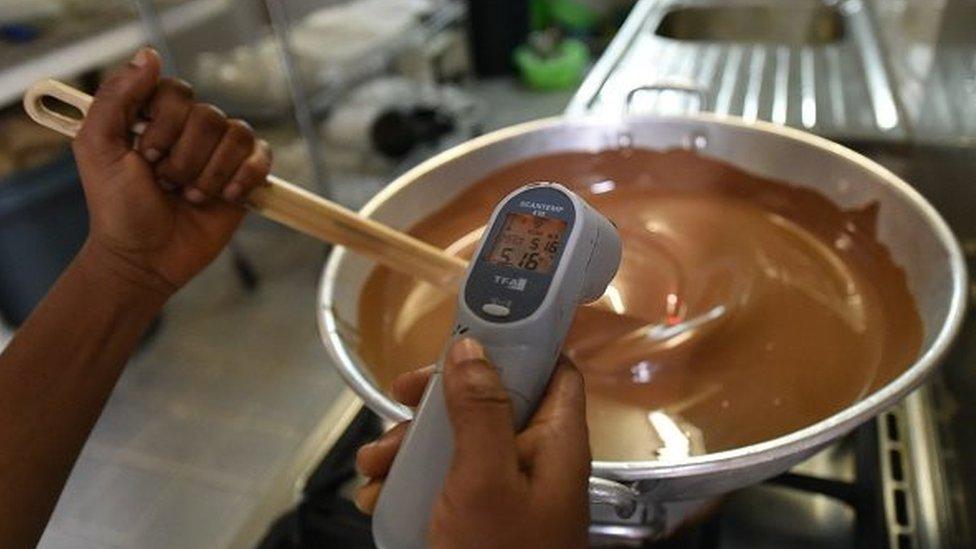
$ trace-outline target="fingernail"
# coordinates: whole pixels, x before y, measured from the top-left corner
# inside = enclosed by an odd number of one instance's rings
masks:
[[[192,203],[197,204],[201,204],[206,201],[207,197],[203,192],[195,188],[191,187],[184,190],[184,197]]]
[[[161,188],[165,191],[171,191],[175,190],[178,186],[177,184],[165,179],[160,179],[158,182]]]
[[[487,360],[482,345],[472,338],[465,338],[456,342],[452,347],[449,354],[449,358],[452,363],[458,364],[470,361],[480,361]]]
[[[133,66],[139,68],[144,67],[149,61],[149,57],[148,50],[145,48],[139,50],[131,60],[130,63]]]
[[[154,163],[158,161],[162,157],[162,153],[158,149],[150,148],[144,152],[144,159],[150,163]]]
[[[243,193],[243,189],[241,185],[237,183],[232,183],[223,189],[223,194],[224,198],[229,201],[235,201],[239,199]]]

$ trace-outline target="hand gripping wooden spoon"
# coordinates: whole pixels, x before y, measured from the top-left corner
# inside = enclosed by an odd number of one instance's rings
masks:
[[[449,291],[456,289],[468,264],[464,259],[450,255],[440,249],[366,217],[273,175],[268,175],[265,185],[255,188],[246,199],[246,206],[252,211],[317,239],[347,247],[397,271],[411,275]],[[59,81],[49,79],[37,83],[28,90],[24,98],[24,106],[29,116],[36,122],[71,138],[76,136],[93,101],[92,97]],[[49,109],[45,102],[63,102],[81,112],[81,117],[72,117]],[[144,123],[137,123],[132,130],[134,134],[141,134],[145,127]]]

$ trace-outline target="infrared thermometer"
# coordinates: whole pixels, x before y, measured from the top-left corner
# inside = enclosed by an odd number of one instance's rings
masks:
[[[617,271],[621,255],[621,243],[614,225],[572,192],[557,183],[535,183],[523,187],[508,195],[494,210],[477,251],[469,266],[459,294],[453,339],[472,336],[484,346],[487,357],[498,370],[511,400],[515,429],[521,431],[531,416],[547,386],[577,306],[600,298]],[[442,384],[443,357],[431,378],[420,405],[382,489],[373,518],[373,532],[376,545],[383,549],[420,549],[426,546],[431,512],[442,487],[453,456],[453,439]]]

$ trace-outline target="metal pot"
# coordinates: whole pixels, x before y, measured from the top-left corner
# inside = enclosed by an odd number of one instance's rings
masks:
[[[905,272],[924,325],[923,347],[917,361],[889,384],[837,414],[790,434],[749,446],[673,461],[594,461],[590,501],[614,504],[621,517],[632,513],[638,503],[646,509],[658,507],[657,503],[708,498],[778,475],[898,401],[924,381],[942,359],[962,322],[965,305],[966,274],[963,256],[953,234],[934,208],[904,181],[876,163],[844,147],[811,134],[771,124],[701,113],[681,116],[626,116],[620,119],[560,118],[542,120],[502,129],[444,152],[401,176],[362,209],[363,214],[404,230],[438,209],[487,174],[513,162],[544,154],[573,151],[596,152],[626,145],[652,149],[695,148],[701,155],[725,161],[757,175],[815,189],[847,210],[879,202],[878,236]],[[318,317],[321,335],[341,374],[372,410],[393,421],[409,419],[411,412],[378,389],[356,352],[359,294],[374,264],[368,260],[339,248],[332,255],[321,278]]]

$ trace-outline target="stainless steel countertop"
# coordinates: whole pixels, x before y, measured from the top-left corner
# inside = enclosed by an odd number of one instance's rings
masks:
[[[675,40],[655,34],[667,12],[681,7],[704,7],[718,4],[713,0],[641,0],[573,99],[568,114],[593,113],[616,116],[623,111],[626,94],[635,87],[659,81],[676,80],[691,83],[705,91],[709,110],[753,120],[761,119],[800,128],[844,142],[906,142],[976,144],[976,37],[972,37],[972,19],[956,16],[969,8],[955,6],[961,3],[877,0],[848,0],[828,3],[842,15],[845,32],[838,41],[826,44],[789,44]],[[692,99],[669,93],[648,92],[636,96],[632,110],[665,113],[691,109]],[[738,0],[721,5],[768,6],[787,10],[813,2]],[[926,25],[919,25],[918,13],[925,15]]]

